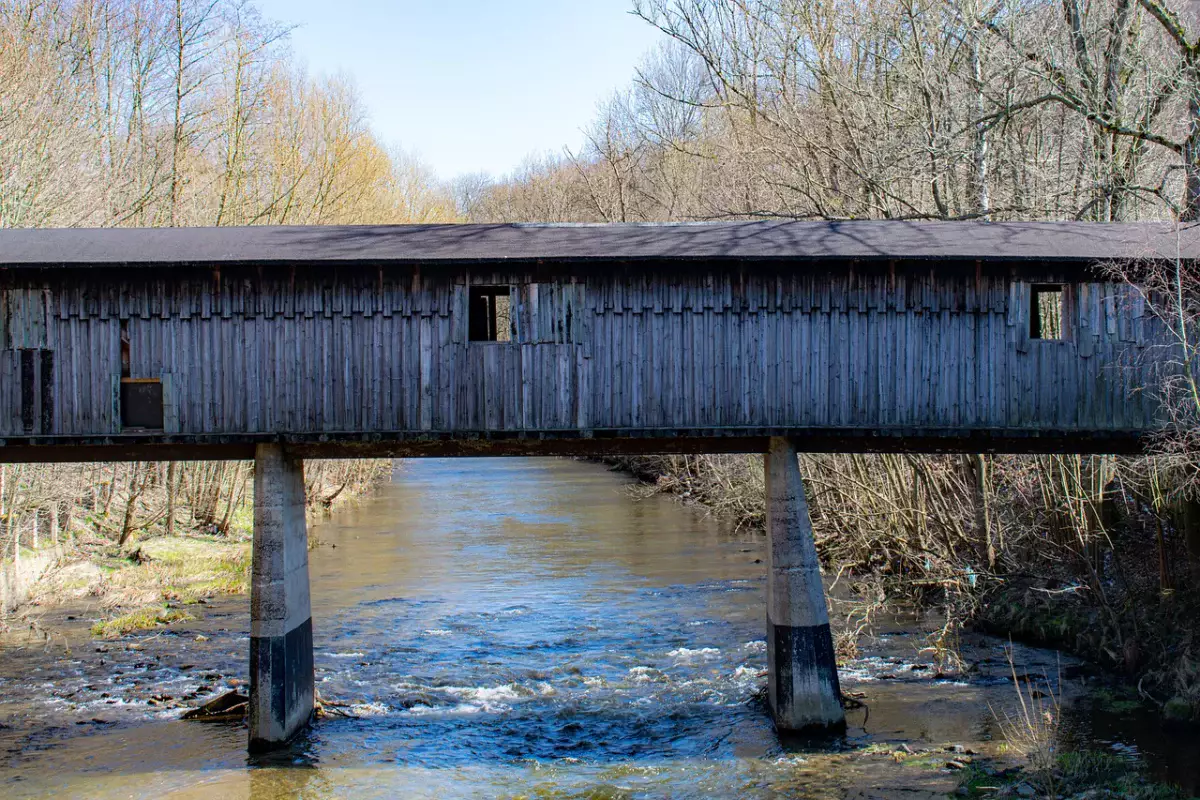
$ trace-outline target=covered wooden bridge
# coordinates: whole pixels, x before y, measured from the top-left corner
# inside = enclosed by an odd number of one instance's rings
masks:
[[[257,463],[251,659],[251,744],[271,747],[301,728],[312,710],[312,638],[304,529],[303,457],[740,451],[767,453],[769,504],[768,644],[772,706],[780,729],[835,725],[842,719],[825,608],[795,451],[957,450],[1135,452],[1162,421],[1154,388],[1178,360],[1169,336],[1136,289],[1109,278],[1104,267],[1136,260],[1182,261],[1190,270],[1200,256],[1200,228],[1160,224],[836,222],[583,226],[521,225],[0,231],[0,461],[255,458]]]
[[[390,455],[495,451],[552,453],[641,450],[761,450],[773,434],[802,438],[807,449],[1131,449],[1156,420],[1151,385],[1155,326],[1138,293],[1106,279],[1094,266],[1112,260],[1174,256],[1180,241],[1167,225],[754,222],[698,225],[546,226],[541,225],[0,231],[0,447],[8,460],[251,457],[256,442],[287,442],[306,455]],[[1182,232],[1183,255],[1198,256],[1200,233]]]

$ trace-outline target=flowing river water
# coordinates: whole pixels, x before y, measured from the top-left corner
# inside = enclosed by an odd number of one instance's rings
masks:
[[[849,712],[847,737],[830,742],[779,742],[766,715],[760,691],[765,683],[763,540],[760,534],[741,532],[665,497],[634,498],[628,480],[595,464],[559,459],[460,459],[398,462],[392,481],[359,505],[313,528],[321,544],[310,553],[318,691],[349,715],[325,717],[283,754],[256,760],[246,757],[244,724],[179,722],[180,703],[196,704],[244,681],[248,646],[248,601],[241,596],[208,604],[198,620],[105,643],[87,637],[85,613],[46,618],[64,632],[48,645],[0,647],[0,797],[429,797],[933,797],[955,789],[954,748],[993,753],[1002,732],[996,720],[1017,706],[1003,641],[973,636],[966,649],[976,667],[965,680],[938,676],[917,623],[891,619],[842,672],[843,691],[862,694],[865,707]],[[1073,737],[1117,752],[1140,752],[1164,778],[1193,783],[1195,737],[1163,736],[1157,724],[1134,708],[1119,715],[1067,709]],[[1064,698],[1082,694],[1077,664],[1050,651],[1015,647],[1020,672],[1050,676],[1051,689]],[[917,767],[897,764],[895,749],[933,750]]]

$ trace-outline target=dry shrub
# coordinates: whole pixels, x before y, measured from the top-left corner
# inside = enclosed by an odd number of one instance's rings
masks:
[[[702,504],[716,513],[727,516],[739,526],[760,526],[765,524],[765,481],[762,459],[735,455],[667,455],[663,456],[621,457],[610,460],[614,465],[636,475],[647,484],[646,491],[667,493]]]
[[[1033,773],[1045,780],[1050,780],[1055,766],[1059,737],[1060,715],[1060,702],[1050,686],[1048,678],[1041,682],[1044,688],[1039,688],[1025,676],[1018,676],[1011,649],[1007,653],[1018,707],[1014,712],[992,710],[1008,747],[1027,760]]]

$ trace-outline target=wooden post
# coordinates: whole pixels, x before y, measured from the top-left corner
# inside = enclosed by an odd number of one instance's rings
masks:
[[[264,444],[256,446],[253,551],[252,555],[249,730],[251,752],[266,751],[282,745],[310,722],[314,707],[314,672],[304,493],[303,460],[290,456],[280,444]]]
[[[767,631],[769,704],[779,732],[839,731],[845,727],[835,655],[817,554],[796,449],[788,439],[772,437],[766,458],[767,527],[769,540],[767,570]]]

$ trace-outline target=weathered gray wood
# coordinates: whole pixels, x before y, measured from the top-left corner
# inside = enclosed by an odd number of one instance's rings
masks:
[[[951,433],[1015,428],[1098,432],[1150,430],[1160,422],[1152,393],[1138,391],[1165,365],[1164,332],[1139,293],[1089,278],[1068,286],[1064,342],[1029,339],[1030,285],[1048,280],[1044,274],[1007,273],[965,274],[939,268],[873,270],[859,264],[849,271],[757,272],[752,268],[681,271],[607,270],[553,279],[526,269],[389,273],[373,268],[264,278],[258,274],[154,273],[121,283],[100,271],[67,281],[50,272],[35,281],[0,276],[0,436],[22,435],[20,350],[52,351],[52,391],[31,401],[51,403],[54,435],[101,436],[119,433],[120,323],[127,320],[133,378],[163,377],[165,432],[182,435],[519,431],[690,430],[750,428],[940,429]],[[514,325],[513,343],[467,342],[467,289],[469,285],[510,285]]]

